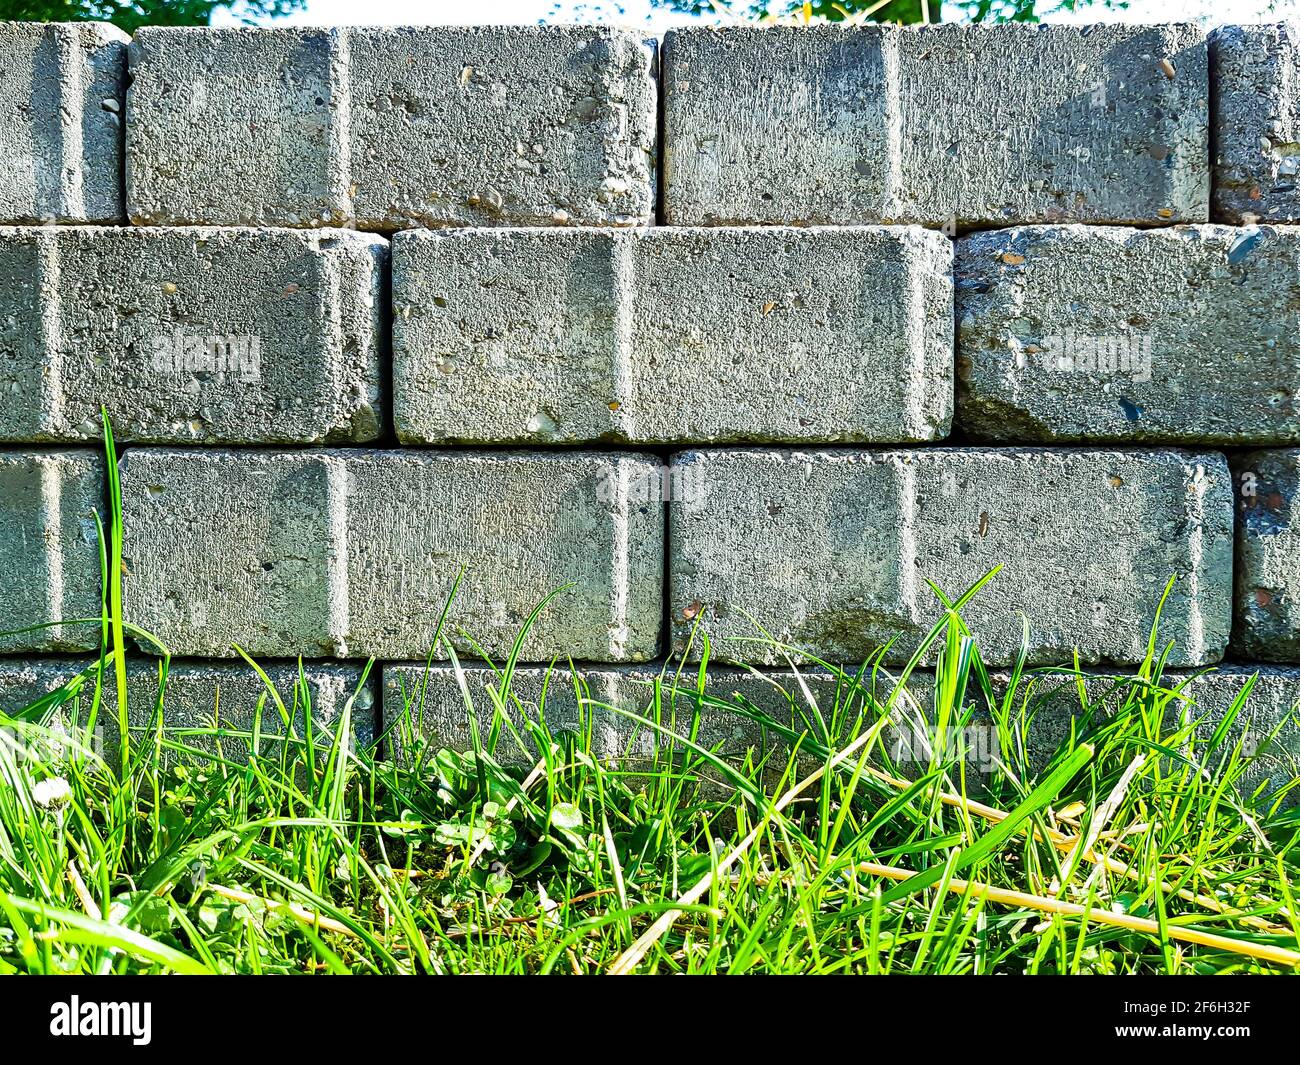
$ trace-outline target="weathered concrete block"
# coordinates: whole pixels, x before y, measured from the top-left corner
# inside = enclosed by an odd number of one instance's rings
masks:
[[[648,744],[635,742],[636,725],[606,707],[620,704],[623,679],[621,669],[584,667],[575,675],[565,664],[552,669],[530,666],[516,669],[508,696],[503,694],[499,673],[482,662],[464,662],[459,678],[453,666],[411,662],[383,665],[383,715],[387,756],[394,758],[415,757],[421,741],[463,753],[474,749],[470,715],[485,732],[492,724],[496,704],[489,688],[495,689],[504,704],[508,719],[517,729],[526,721],[544,721],[552,733],[590,731],[593,751],[604,758],[615,758],[624,753],[642,753]],[[534,764],[539,756],[526,730],[520,729],[523,743],[508,731],[503,734],[494,756],[505,765]]]
[[[919,222],[926,225],[988,226],[1057,221],[1151,225],[1208,220],[1209,187],[1207,50],[1203,33],[1192,26],[941,26],[901,30],[877,27],[688,28],[669,32],[664,43],[665,220],[670,224]]]
[[[697,623],[715,640],[726,639],[719,653],[759,664],[777,660],[772,649],[734,639],[759,637],[754,620],[773,636],[832,659],[857,662],[891,639],[888,662],[905,660],[942,611],[925,581],[932,580],[953,600],[997,564],[1006,567],[962,612],[988,663],[1013,662],[1020,641],[1022,612],[1030,624],[1029,658],[1034,663],[1069,660],[1076,646],[1083,662],[1140,662],[1157,604],[1169,577],[1179,577],[1161,615],[1161,639],[1175,641],[1171,665],[1217,662],[1227,642],[1231,618],[1232,494],[1226,460],[1216,453],[961,449],[924,451],[687,451],[673,458],[673,475],[698,487],[670,509],[671,614],[679,647]]]
[[[45,453],[0,450],[0,603],[0,634],[0,652],[83,651],[100,647],[101,580],[95,511],[106,514],[106,501],[101,459],[94,452],[73,450]],[[26,632],[21,631],[60,622],[68,623]],[[71,624],[75,619],[95,619],[89,624]]]
[[[569,585],[539,617],[523,647],[523,660],[547,660],[556,655],[591,661],[647,659],[657,651],[662,607],[663,521],[658,460],[647,456],[586,453],[254,452],[138,451],[123,460],[124,516],[130,560],[126,588],[127,615],[179,655],[228,656],[235,641],[253,655],[417,658],[426,655],[458,575],[465,571],[444,634],[462,651],[505,655],[530,612],[549,594]]]
[[[159,662],[134,660],[128,664],[128,721],[135,743],[153,742],[154,733],[142,731],[153,726],[161,690],[164,741],[233,759],[245,758],[251,746],[251,735],[204,735],[185,731],[219,729],[252,734],[261,699],[261,753],[270,754],[289,733],[264,682],[247,663],[171,661],[164,686],[160,681]],[[361,667],[305,662],[302,672],[309,696],[314,743],[327,749],[349,698],[354,700],[351,712],[354,745],[367,746],[374,740],[376,678],[373,673],[361,687]],[[0,713],[14,714],[65,685],[95,663],[81,660],[36,659],[32,660],[0,660]],[[293,735],[305,740],[307,703],[302,699],[297,663],[260,663],[293,719]],[[120,749],[116,689],[110,666],[102,686],[97,736],[92,743],[110,763]],[[74,723],[84,727],[91,709],[95,683],[93,673],[85,681],[80,692],[51,715],[50,725],[67,729]]]
[[[403,442],[580,442],[618,438],[631,368],[635,297],[630,248],[625,235],[606,230],[530,229],[400,232],[393,239],[393,410],[397,435]]]
[[[1234,458],[1240,511],[1236,532],[1236,609],[1232,643],[1234,655],[1273,662],[1300,662],[1300,449],[1253,451]]]
[[[1300,295],[1300,229],[1270,227],[1241,229],[1212,225],[1155,230],[1070,225],[1019,228],[975,234],[957,241],[956,284],[959,424],[974,438],[1014,442],[1117,441],[1246,444],[1286,443],[1300,439],[1296,368],[1300,363],[1300,343],[1291,324]]]
[[[943,236],[914,229],[845,228],[783,229],[651,229],[631,243],[636,296],[626,434],[632,440],[673,443],[801,441],[920,442],[947,436],[952,416],[951,244]]]
[[[79,441],[102,437],[100,406],[106,406],[116,436],[125,441],[164,443],[306,443],[373,440],[381,431],[381,366],[387,242],[380,237],[349,232],[231,229],[42,228],[0,230],[0,395],[0,441]]]
[[[1233,744],[1243,740],[1243,753],[1255,758],[1243,775],[1239,790],[1250,792],[1267,783],[1269,791],[1281,787],[1300,775],[1300,670],[1244,664],[1225,666],[1191,680],[1185,691],[1195,702],[1194,708],[1183,710],[1197,725],[1197,737],[1208,741],[1251,676],[1258,676],[1240,714],[1226,734],[1226,743]],[[1216,763],[1221,754],[1210,758]],[[1291,803],[1298,798],[1293,791]]]
[[[1213,158],[1213,218],[1235,224],[1300,221],[1300,96],[1297,92],[1297,75],[1300,71],[1300,23],[1292,22],[1270,25],[1222,26],[1209,35],[1210,66],[1214,97],[1212,136]]]
[[[663,221],[671,225],[731,225],[755,223],[852,224],[892,220],[933,221],[908,215],[901,198],[897,31],[890,28],[823,25],[815,27],[692,27],[668,31],[663,46],[664,175]]]
[[[306,30],[283,28],[143,29],[132,40],[127,139],[127,199],[131,220],[144,224],[354,225],[364,229],[395,230],[410,226],[625,225],[649,222],[654,206],[656,107],[653,48],[634,33],[609,28],[532,26]]]
[[[346,558],[346,473],[341,462],[313,452],[241,452],[132,449],[121,461],[125,539],[124,603],[127,620],[161,639],[173,655],[231,657],[236,642],[253,656],[342,656],[345,620],[335,602],[346,598],[346,581],[338,576],[338,563]]]
[[[127,34],[105,23],[70,23],[0,22],[0,159],[0,222],[18,224],[65,223],[111,223],[123,221],[122,158],[122,121],[127,59]]]
[[[408,232],[394,240],[394,408],[398,434],[405,442],[574,442],[615,439],[637,443],[776,441],[920,442],[946,436],[952,415],[951,243],[918,228],[647,229],[634,232],[544,230]]]
[[[812,748],[827,741],[826,728],[831,727],[830,746],[844,746],[854,738],[846,730],[862,718],[871,726],[885,713],[890,717],[871,750],[871,761],[910,775],[919,764],[928,764],[933,745],[932,672],[915,672],[904,686],[883,671],[858,678],[856,685],[825,671],[758,671],[711,665],[701,696],[693,669],[677,674],[671,664],[664,668],[626,666],[578,670],[524,667],[514,673],[509,697],[500,698],[510,728],[502,728],[493,755],[501,763],[522,767],[535,766],[541,755],[525,722],[543,722],[554,737],[565,731],[582,737],[584,748],[607,762],[647,760],[657,751],[700,760],[682,741],[687,739],[736,765],[747,759],[770,781],[786,770],[792,747],[784,735],[755,721],[747,712],[754,708],[782,726],[804,734],[800,764],[805,773],[821,763]],[[502,696],[499,673],[478,663],[466,663],[459,679],[451,667],[410,663],[384,666],[384,716],[389,755],[399,760],[415,758],[421,742],[465,753],[474,749],[471,714],[477,724],[480,744],[487,742],[498,704],[488,689]],[[991,771],[998,752],[990,729],[976,726],[951,737],[977,771]]]

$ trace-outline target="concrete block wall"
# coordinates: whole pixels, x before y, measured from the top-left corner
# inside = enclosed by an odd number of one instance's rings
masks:
[[[381,663],[363,706],[372,729],[430,649],[447,595],[460,582],[444,631],[461,658],[505,657],[530,611],[559,588],[521,648],[521,685],[554,658],[584,663],[596,691],[621,701],[703,627],[721,657],[781,665],[745,639],[763,628],[820,656],[855,663],[892,638],[888,661],[905,658],[938,613],[929,580],[954,597],[996,563],[1005,569],[966,612],[990,666],[1010,665],[1028,617],[1031,661],[1123,669],[1140,660],[1165,581],[1178,578],[1161,616],[1176,668],[1271,666],[1277,707],[1300,690],[1300,413],[1300,101],[1300,24],[1203,31],[1191,25],[689,28],[653,42],[632,31],[585,27],[374,29],[143,29],[130,41],[108,26],[0,26],[0,576],[8,636],[0,637],[0,695],[34,691],[97,645],[100,594],[94,511],[105,512],[100,406],[122,445],[127,617],[183,659],[172,719],[189,723],[204,695],[224,686],[246,715],[256,698],[232,645],[279,663],[301,654],[332,692],[370,656]],[[454,740],[452,703],[433,731]]]

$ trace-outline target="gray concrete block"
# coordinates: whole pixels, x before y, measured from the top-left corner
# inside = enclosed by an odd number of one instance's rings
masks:
[[[1153,230],[1072,225],[1016,228],[975,234],[956,241],[958,423],[973,438],[1008,442],[1109,441],[1237,445],[1293,442],[1300,439],[1300,409],[1296,377],[1300,343],[1291,324],[1300,294],[1300,230],[1268,226],[1243,229],[1212,225]]]
[[[587,665],[574,671],[565,663],[552,669],[527,665],[516,670],[509,692],[504,691],[498,671],[479,661],[462,662],[459,675],[453,666],[420,662],[384,664],[382,685],[385,756],[399,761],[417,758],[423,743],[464,753],[474,749],[472,719],[480,730],[480,742],[486,743],[499,704],[511,728],[503,728],[494,755],[501,763],[514,766],[535,764],[540,754],[527,723],[544,723],[552,733],[590,731],[592,751],[610,760],[626,753],[644,753],[645,740],[637,747],[634,723],[606,707],[621,703],[622,669]]]
[[[161,693],[163,740],[236,761],[246,759],[260,708],[260,752],[265,756],[276,755],[284,740],[294,736],[305,741],[309,708],[314,744],[328,749],[336,727],[350,698],[354,749],[370,745],[374,738],[377,676],[373,672],[362,688],[360,666],[305,662],[301,676],[306,681],[306,700],[299,684],[300,675],[297,663],[260,662],[291,718],[292,732],[288,728],[263,680],[246,663],[171,661],[163,684],[158,660],[134,660],[128,663],[128,722],[134,744],[155,742],[156,713]],[[92,709],[95,688],[94,661],[64,659],[0,660],[0,711],[11,716],[86,673],[79,692],[45,716],[49,726],[70,733],[74,724],[84,729]],[[96,732],[86,744],[111,763],[120,751],[115,677],[110,666],[102,685]],[[193,731],[216,728],[246,735],[203,735]]]
[[[480,645],[484,653],[505,655],[529,614],[547,595],[569,585],[539,617],[522,649],[523,661],[566,655],[589,660],[645,660],[657,651],[662,608],[663,520],[658,460],[646,456],[588,453],[432,452],[209,452],[136,449],[123,460],[124,516],[130,562],[125,587],[128,618],[160,638],[174,654],[223,657],[236,641],[252,655],[421,658],[429,652],[440,615],[461,570],[466,571],[444,631],[462,654]]]
[[[906,188],[918,189],[915,211],[963,226],[1000,226],[1030,222],[1068,222],[1154,226],[1207,221],[1210,195],[1208,52],[1204,33],[1196,24],[1066,26],[1019,24],[949,25],[901,31],[899,80],[902,104],[901,169]]]
[[[101,581],[96,511],[103,517],[107,507],[102,459],[92,451],[69,450],[49,453],[0,450],[0,604],[0,634],[0,652],[81,651],[96,649],[100,645]],[[90,624],[69,624],[77,619],[96,619]],[[25,633],[33,627],[54,625]]]
[[[893,220],[934,221],[907,217],[901,194],[897,32],[891,28],[822,25],[815,27],[693,27],[669,30],[663,44],[663,221],[669,225],[810,224],[854,224]]]
[[[1233,458],[1240,510],[1236,532],[1236,606],[1232,645],[1235,656],[1273,662],[1300,662],[1300,449],[1252,451]]]
[[[1219,726],[1249,678],[1259,674],[1239,715],[1225,735],[1227,745],[1243,740],[1243,753],[1255,759],[1247,767],[1238,786],[1239,791],[1249,793],[1263,786],[1272,791],[1300,776],[1300,670],[1267,667],[1253,664],[1233,664],[1192,679],[1185,690],[1194,701],[1194,707],[1183,707],[1184,719],[1195,722],[1198,739],[1208,740]],[[1212,768],[1226,751],[1201,757]],[[1295,802],[1298,797],[1293,790],[1290,801]]]
[[[1216,453],[958,449],[902,451],[688,451],[673,457],[673,473],[699,488],[671,507],[669,528],[671,616],[679,648],[698,622],[730,657],[760,665],[780,660],[756,640],[761,624],[772,636],[832,660],[858,662],[891,639],[887,662],[905,661],[941,612],[927,579],[954,600],[997,564],[1005,568],[962,612],[989,664],[1013,662],[1020,642],[1022,612],[1030,624],[1029,658],[1033,664],[1069,660],[1076,647],[1083,663],[1141,661],[1157,604],[1169,577],[1179,577],[1161,615],[1161,640],[1174,640],[1171,665],[1201,665],[1221,658],[1231,621],[1232,495],[1226,460]]]
[[[566,443],[613,439],[636,443],[789,441],[920,442],[947,435],[952,409],[951,246],[944,237],[915,228],[648,228],[633,232],[544,230],[408,232],[394,240],[394,409],[398,435],[406,442]]]
[[[641,225],[653,217],[656,115],[653,47],[635,33],[603,27],[526,26],[304,30],[285,28],[145,28],[132,40],[127,142],[127,198],[131,220],[143,224],[353,225],[365,229],[396,230],[410,226]]]
[[[919,222],[931,226],[987,226],[1060,221],[1149,225],[1208,220],[1209,183],[1207,50],[1203,33],[1195,26],[945,25],[906,29],[842,26],[680,29],[668,33],[664,44],[665,220],[671,224]]]
[[[346,597],[346,582],[334,575],[345,550],[346,478],[341,465],[316,453],[257,451],[248,452],[131,449],[120,462],[125,538],[123,590],[126,619],[161,640],[173,655],[233,657],[236,643],[253,656],[342,657],[345,634],[333,624],[335,598]]]
[[[947,436],[952,415],[952,250],[946,238],[914,228],[649,229],[631,245],[636,298],[624,432],[632,440],[667,443],[777,442],[922,442]]]
[[[53,228],[0,230],[0,338],[0,441],[75,442],[102,437],[101,405],[107,408],[116,437],[129,443],[307,443],[373,440],[382,430],[381,363],[385,347],[383,312],[387,243],[382,237],[335,231],[224,229]]]
[[[574,443],[617,438],[626,416],[618,407],[625,402],[636,324],[634,317],[635,287],[628,239],[607,229],[529,229],[402,232],[393,239],[393,409],[397,436],[405,443]]]
[[[449,622],[454,644],[461,653],[473,653],[473,646],[459,630],[475,638],[485,653],[504,656],[530,612],[549,594],[571,584],[537,620],[522,648],[520,661],[544,661],[558,655],[591,661],[643,661],[657,653],[662,619],[663,545],[662,465],[654,456],[582,452],[392,453],[345,454],[348,497],[349,646],[354,654],[394,658],[423,658],[432,643],[438,616],[462,567],[467,568]]]
[[[1300,68],[1300,23],[1292,22],[1269,25],[1221,26],[1209,35],[1210,68],[1214,96],[1212,112],[1213,188],[1213,218],[1235,224],[1300,221],[1300,100],[1296,81]]]
[[[679,758],[690,752],[686,739],[737,765],[747,758],[771,781],[786,769],[792,746],[783,732],[766,727],[749,714],[756,710],[782,727],[802,734],[800,770],[807,773],[822,761],[811,753],[814,743],[842,747],[856,736],[850,732],[864,720],[869,728],[886,712],[890,718],[871,750],[871,761],[906,773],[928,760],[933,742],[933,673],[917,671],[904,684],[884,669],[855,678],[839,678],[824,670],[754,670],[711,664],[701,695],[696,670],[646,666],[521,668],[514,674],[509,693],[503,693],[499,673],[480,663],[464,663],[459,678],[452,667],[409,663],[384,666],[384,718],[388,753],[401,761],[415,758],[421,744],[464,752],[474,749],[472,717],[482,744],[489,745],[494,724],[500,733],[492,755],[503,764],[531,768],[541,756],[529,723],[543,723],[554,738],[565,732],[581,736],[584,747],[605,761],[645,760],[672,747]],[[979,769],[989,771],[998,752],[982,724],[953,737]]]
[[[106,23],[70,23],[0,22],[0,159],[0,222],[16,224],[69,223],[115,223],[123,220],[122,158],[122,120],[127,60],[127,34]]]

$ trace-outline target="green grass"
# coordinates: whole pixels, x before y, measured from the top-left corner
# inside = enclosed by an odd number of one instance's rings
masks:
[[[513,655],[486,694],[464,687],[472,749],[450,751],[424,739],[418,689],[368,750],[349,745],[351,704],[332,735],[293,722],[312,719],[308,684],[266,693],[253,734],[211,729],[212,749],[162,727],[167,660],[164,656],[152,726],[131,733],[109,765],[88,749],[55,744],[49,728],[99,724],[105,688],[124,692],[124,625],[115,580],[106,581],[101,659],[60,691],[3,722],[28,745],[0,749],[0,973],[236,972],[241,973],[594,973],[608,971],[715,973],[1137,973],[1286,972],[1299,957],[1296,778],[1249,787],[1251,764],[1232,725],[1249,695],[1249,685],[1218,728],[1200,727],[1184,679],[1167,677],[1154,633],[1144,665],[1101,694],[1079,674],[1073,725],[1053,751],[1034,747],[1043,678],[1017,667],[1006,684],[991,680],[960,616],[974,589],[952,604],[908,667],[891,675],[875,660],[853,671],[810,660],[835,676],[834,693],[791,682],[779,714],[703,684],[711,650],[699,635],[706,662],[665,671],[636,713],[598,704],[569,665],[554,666],[547,691],[577,690],[585,715],[621,713],[630,733],[654,736],[653,751],[606,762],[593,757],[589,728],[553,732],[544,710],[515,696]],[[923,714],[936,743],[920,764],[892,765],[884,725],[901,714]],[[733,714],[770,741],[727,757],[699,742],[702,716]],[[996,730],[1002,759],[979,775],[944,738],[979,723]],[[115,484],[104,571],[120,573],[120,505]],[[935,684],[918,685],[912,674],[926,651],[936,663]],[[533,749],[536,764],[511,765],[507,751]],[[1061,902],[1082,910],[1050,913]]]

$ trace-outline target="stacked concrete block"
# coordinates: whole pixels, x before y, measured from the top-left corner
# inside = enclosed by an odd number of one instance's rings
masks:
[[[1233,463],[1237,479],[1239,507],[1237,530],[1236,611],[1233,638],[1234,650],[1243,657],[1274,662],[1300,662],[1300,506],[1296,503],[1300,482],[1300,450],[1287,449],[1250,452],[1237,456]]]
[[[1300,341],[1294,327],[1295,307],[1300,304],[1300,230],[1268,226],[1241,228],[1212,225],[1153,230],[1072,225],[1004,229],[972,235],[957,241],[956,278],[958,416],[961,427],[977,439],[1012,442],[1133,442],[1211,444],[1282,444],[1300,440]]]
[[[1269,25],[1223,26],[1212,32],[1209,39],[1211,73],[1214,89],[1212,140],[1214,188],[1213,207],[1215,220],[1240,224],[1300,221],[1300,98],[1297,94],[1300,71],[1300,22]]]
[[[100,643],[101,588],[97,515],[104,517],[107,505],[101,459],[94,452],[74,450],[51,452],[0,450],[0,603],[0,652],[83,651],[97,648]]]
[[[498,671],[479,662],[426,667],[423,662],[385,664],[383,672],[383,718],[389,752],[397,759],[417,757],[423,743],[465,752],[473,749],[476,726],[484,744],[499,713],[502,724],[494,756],[505,765],[534,765],[541,754],[531,724],[543,724],[553,736],[565,732],[590,733],[593,753],[608,759],[647,753],[653,740],[638,733],[635,723],[610,708],[621,703],[625,674],[616,668],[556,666],[553,670],[532,666],[517,668],[507,692]]]
[[[768,28],[692,28],[669,32],[664,45],[665,215],[670,224],[918,222],[929,226],[976,227],[1071,221],[1155,226],[1208,220],[1208,61],[1205,37],[1195,26],[950,26],[904,29],[834,25]]]
[[[952,401],[951,248],[942,236],[914,228],[649,229],[637,231],[469,230],[400,234],[394,241],[394,414],[399,437],[407,443],[563,443],[614,440],[635,443],[738,442],[920,442],[944,437],[949,429]]]
[[[128,442],[285,444],[373,440],[383,427],[381,370],[387,243],[383,238],[346,232],[253,229],[63,228],[0,228],[0,395],[0,441],[74,442],[102,436],[101,407],[106,408],[117,438]]]
[[[669,225],[821,224],[840,225],[908,219],[901,200],[897,75],[898,34],[890,28],[827,26],[811,28],[690,28],[671,31],[665,37],[663,55],[664,162],[663,219]]]
[[[393,410],[397,436],[403,443],[572,443],[616,438],[630,368],[633,289],[629,249],[622,235],[606,230],[545,230],[531,228],[400,233],[393,240]]]
[[[291,686],[293,656],[306,664],[320,722],[336,721],[366,656],[387,662],[384,698],[396,718],[432,650],[421,733],[433,742],[469,747],[467,695],[481,724],[492,719],[486,689],[527,624],[508,712],[518,726],[541,705],[547,662],[578,662],[584,690],[558,668],[544,698],[550,727],[590,727],[599,754],[650,753],[654,733],[617,711],[648,707],[667,651],[771,667],[775,673],[715,667],[706,692],[820,730],[807,699],[836,705],[842,683],[818,671],[799,676],[759,631],[820,657],[855,665],[887,644],[885,668],[905,662],[944,611],[928,580],[954,599],[996,565],[1004,568],[962,612],[991,667],[1014,661],[1028,620],[1030,663],[1088,663],[1101,685],[1143,658],[1158,602],[1173,667],[1237,664],[1188,685],[1218,720],[1256,661],[1300,664],[1300,550],[1289,504],[1300,476],[1300,280],[1300,105],[1295,101],[1300,24],[1249,27],[1028,25],[687,27],[656,43],[613,28],[144,28],[131,40],[107,25],[0,24],[0,564],[1,625],[0,657],[0,702],[75,674],[79,656],[98,647],[102,588],[94,513],[106,507],[100,440],[104,407],[123,446],[126,616],[175,653],[166,723],[202,727],[219,688],[226,721],[245,722],[260,696],[236,644]],[[707,698],[700,742],[781,762],[781,746]],[[1262,674],[1246,733],[1287,719],[1300,687],[1293,669]],[[881,740],[887,752],[922,734],[933,675],[916,674]],[[156,659],[131,664],[132,722],[151,711]],[[1072,718],[1046,681],[1040,755]],[[378,679],[353,704],[360,740],[375,729]],[[661,711],[681,723],[697,709],[688,678]],[[538,753],[504,735],[521,764]]]
[[[343,225],[390,231],[412,226],[627,225],[649,222],[654,204],[656,105],[653,46],[634,34],[606,27],[436,27],[413,29],[143,29],[132,41],[127,137],[128,210],[136,224]]]
[[[661,616],[662,540],[661,464],[651,457],[594,453],[295,451],[209,452],[143,449],[130,451],[122,463],[125,526],[128,531],[127,614],[179,655],[229,657],[236,642],[252,655],[422,658],[433,648],[443,610],[450,605],[444,636],[458,649],[505,655],[530,614],[551,592],[559,595],[535,621],[521,649],[525,660],[546,660],[559,654],[596,661],[643,660],[656,654]]]
[[[0,223],[30,225],[60,223],[115,223],[123,220],[122,132],[128,37],[118,29],[103,23],[43,24],[31,22],[0,22],[0,217]]]
[[[247,758],[255,729],[261,739],[259,749],[264,756],[274,755],[283,742],[294,737],[306,742],[309,713],[313,744],[327,752],[346,707],[351,719],[353,749],[369,745],[375,739],[376,681],[372,675],[362,684],[362,670],[359,666],[307,663],[300,672],[297,664],[260,663],[275,692],[245,663],[175,661],[168,664],[164,682],[159,660],[128,662],[128,724],[134,744],[156,743],[160,694],[164,742],[232,759]],[[115,676],[110,665],[103,676],[95,732],[84,735],[94,703],[97,668],[93,661],[61,659],[0,660],[0,712],[12,717],[82,677],[76,693],[58,696],[58,706],[30,721],[75,737],[111,763],[120,750]],[[290,717],[287,725],[276,702],[277,695]]]
[[[887,452],[693,451],[674,457],[674,472],[698,488],[670,509],[671,617],[679,648],[697,626],[747,661],[780,662],[779,652],[759,640],[761,625],[772,637],[839,661],[858,662],[891,639],[887,661],[905,661],[943,611],[928,580],[953,601],[997,564],[1005,568],[962,612],[989,664],[1013,662],[1021,640],[1021,613],[1029,621],[1031,663],[1069,661],[1076,646],[1083,662],[1141,662],[1157,604],[1170,576],[1178,579],[1161,615],[1161,638],[1174,641],[1171,665],[1215,663],[1225,651],[1231,622],[1232,494],[1227,463],[1216,452],[1066,451],[966,448]]]

